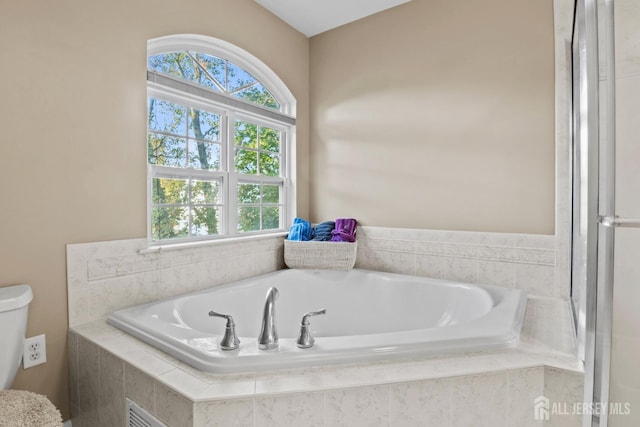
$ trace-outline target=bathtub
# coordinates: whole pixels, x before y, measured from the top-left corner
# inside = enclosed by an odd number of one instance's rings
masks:
[[[239,373],[343,363],[356,363],[396,358],[406,358],[510,348],[518,344],[527,297],[523,291],[355,269],[348,271],[307,270],[284,270],[160,301],[115,311],[108,316],[108,323],[200,370],[218,373]],[[279,346],[276,350],[259,350],[257,344],[266,292],[270,286],[278,287],[279,295],[275,307]],[[218,347],[225,329],[225,320],[208,316],[210,310],[234,316],[240,346],[237,350],[223,351]],[[326,308],[326,315],[310,318],[315,344],[312,348],[302,349],[295,346],[302,316],[307,312]]]

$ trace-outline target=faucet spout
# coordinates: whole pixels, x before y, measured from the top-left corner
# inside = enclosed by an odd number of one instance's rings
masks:
[[[263,314],[261,331],[258,340],[258,348],[261,350],[270,350],[278,348],[278,336],[276,328],[275,313],[275,301],[279,295],[277,288],[272,287],[267,291]]]

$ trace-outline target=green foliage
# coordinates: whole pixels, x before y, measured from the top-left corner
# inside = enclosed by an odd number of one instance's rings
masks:
[[[236,121],[235,126],[235,144],[236,144],[234,161],[235,167],[235,171],[242,174],[251,175],[280,176],[280,147],[281,133],[274,129],[257,125],[242,121]]]
[[[257,82],[256,84],[252,86],[239,91],[232,94],[234,96],[241,99],[269,108],[273,109],[278,110],[280,109],[280,105],[266,88]]]
[[[280,156],[281,132],[270,128],[242,121],[236,121],[234,129],[235,152],[234,161],[235,171],[240,174],[251,175],[280,176]],[[270,229],[276,229],[280,227],[280,213],[278,205],[280,201],[280,185],[248,184],[243,183],[238,185],[238,231],[243,232]],[[277,206],[268,206],[272,204]]]
[[[152,240],[160,240],[184,237],[188,237],[188,228],[181,220],[186,214],[186,208],[174,208],[154,207],[152,211]]]
[[[218,234],[219,210],[216,206],[219,202],[219,186],[217,182],[182,179],[160,178],[154,178],[152,182],[152,202],[154,206],[152,213],[152,235],[154,240],[161,240],[182,237],[186,237],[190,234],[195,235],[209,235]],[[191,229],[188,228],[191,222]]]
[[[268,184],[240,183],[238,186],[238,231],[242,232],[273,229],[278,229],[280,226],[280,210],[279,206],[281,185]]]

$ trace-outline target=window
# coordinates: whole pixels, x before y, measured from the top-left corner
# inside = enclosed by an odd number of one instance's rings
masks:
[[[194,36],[174,36],[150,41],[148,52],[148,121],[147,132],[148,170],[149,240],[155,244],[284,231],[294,213],[292,163],[292,146],[295,136],[295,119],[291,114],[295,109],[295,100],[277,76],[256,58],[238,48],[216,39]]]

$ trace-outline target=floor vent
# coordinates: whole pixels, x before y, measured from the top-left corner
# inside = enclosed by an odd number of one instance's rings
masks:
[[[133,401],[127,398],[127,422],[126,426],[129,427],[169,427],[160,421],[148,412]]]

